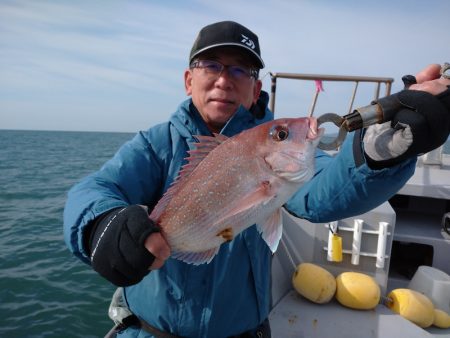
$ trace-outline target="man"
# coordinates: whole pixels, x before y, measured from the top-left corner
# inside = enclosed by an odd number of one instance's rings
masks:
[[[189,149],[195,141],[193,135],[209,135],[220,132],[228,137],[274,118],[267,108],[268,94],[262,91],[258,71],[264,67],[257,36],[242,25],[227,21],[205,26],[200,32],[191,50],[189,64],[184,76],[186,92],[191,98],[182,103],[167,123],[160,124],[138,134],[98,171],[70,189],[64,215],[65,240],[72,252],[115,285],[124,286],[123,296],[131,312],[139,318],[141,327],[131,326],[117,334],[121,337],[152,336],[163,337],[271,337],[267,319],[269,313],[271,252],[253,225],[222,247],[211,263],[195,266],[170,258],[170,249],[156,225],[149,219],[145,208],[151,210],[176,177]],[[434,146],[447,138],[450,120],[448,93],[443,100],[425,92],[423,96],[403,95],[406,110],[419,119],[398,121],[402,130],[392,129],[388,123],[381,128],[350,134],[337,157],[332,158],[318,150],[316,157],[316,175],[285,206],[290,212],[313,222],[322,222],[344,218],[370,210],[389,198],[398,191],[413,173],[417,154]],[[438,77],[438,67],[433,66],[417,76],[417,89],[424,88],[434,94],[443,93],[450,81],[441,79],[427,82]],[[434,124],[432,136],[428,132],[430,119]],[[434,123],[434,115],[440,122]]]

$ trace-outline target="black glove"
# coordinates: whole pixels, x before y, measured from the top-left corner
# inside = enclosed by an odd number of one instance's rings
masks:
[[[109,281],[118,286],[127,286],[135,284],[142,280],[149,273],[149,269],[155,258],[144,246],[145,241],[150,234],[160,231],[159,227],[149,218],[147,213],[144,208],[138,205],[133,205],[123,208],[115,209],[104,214],[97,218],[94,222],[91,229],[88,243],[92,268]]]
[[[402,107],[395,115],[391,122],[387,122],[383,124],[370,126],[367,130],[364,139],[364,145],[366,157],[370,167],[378,169],[395,165],[411,157],[431,151],[446,142],[450,131],[450,89],[436,96],[423,91],[409,90],[400,91],[396,96]]]

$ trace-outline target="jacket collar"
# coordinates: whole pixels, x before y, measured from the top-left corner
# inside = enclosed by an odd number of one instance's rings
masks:
[[[182,136],[186,138],[189,142],[194,141],[192,135],[212,135],[203,119],[193,103],[191,97],[180,104],[177,110],[171,117],[170,121]],[[273,114],[267,109],[268,95],[266,92],[262,92],[260,97],[263,101],[266,113],[262,119],[258,119],[248,110],[241,105],[238,109],[228,121],[222,129],[220,133],[229,137],[234,136],[242,131],[250,128],[267,121],[273,119]]]

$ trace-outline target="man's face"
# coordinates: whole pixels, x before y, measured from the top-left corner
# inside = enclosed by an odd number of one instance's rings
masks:
[[[222,128],[239,107],[241,105],[248,109],[258,100],[262,85],[261,80],[257,80],[252,77],[245,77],[239,80],[230,75],[226,67],[220,74],[210,74],[202,68],[193,68],[185,71],[185,86],[187,95],[191,95],[193,102],[210,130],[213,132],[219,133]],[[246,55],[242,55],[236,49],[224,47],[225,48],[217,48],[202,54],[196,59],[201,60],[209,60],[218,62],[226,66],[241,66],[245,68],[252,68],[249,60]]]

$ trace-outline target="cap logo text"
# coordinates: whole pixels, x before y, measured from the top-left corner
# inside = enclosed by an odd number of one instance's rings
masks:
[[[241,42],[243,43],[252,49],[256,48],[255,47],[255,45],[253,41],[243,34],[241,34],[242,38]]]

